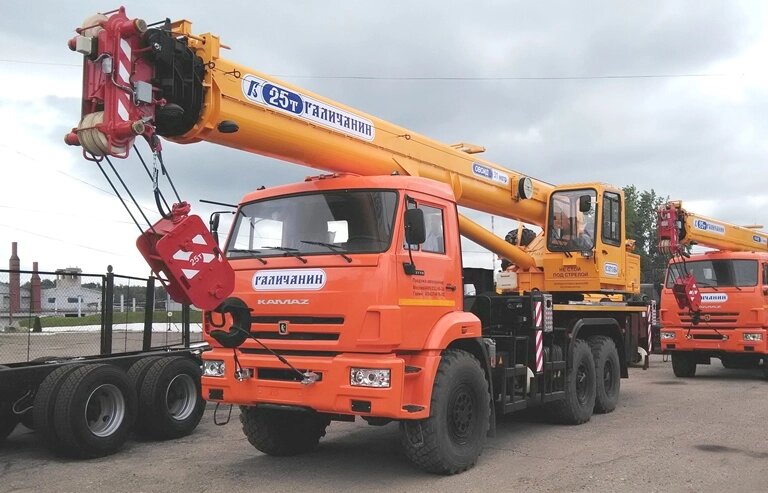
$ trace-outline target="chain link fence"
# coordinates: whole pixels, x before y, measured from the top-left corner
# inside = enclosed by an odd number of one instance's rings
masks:
[[[109,272],[105,274],[86,274],[75,268],[46,272],[0,270],[0,364],[17,363],[53,357],[70,357],[113,354],[183,345],[202,341],[201,312],[171,301],[156,277],[140,278],[120,275]]]

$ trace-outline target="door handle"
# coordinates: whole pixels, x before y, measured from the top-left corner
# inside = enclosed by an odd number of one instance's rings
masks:
[[[446,290],[447,290],[455,292],[457,288],[456,285],[454,285],[449,283],[445,285]]]

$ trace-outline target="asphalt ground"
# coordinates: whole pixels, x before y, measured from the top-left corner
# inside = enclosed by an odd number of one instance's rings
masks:
[[[253,449],[242,434],[236,408],[228,425],[216,427],[210,407],[196,432],[187,438],[167,442],[149,442],[132,439],[118,455],[84,462],[58,458],[42,447],[34,433],[21,426],[0,446],[0,492],[34,491],[51,492],[176,492],[255,491],[283,492],[346,491],[365,492],[386,491],[407,492],[610,491],[633,492],[673,491],[717,492],[766,491],[768,455],[766,423],[768,384],[757,370],[725,370],[716,359],[711,366],[700,366],[694,379],[675,379],[669,363],[654,355],[650,370],[632,369],[630,379],[622,381],[621,405],[611,414],[594,416],[590,422],[580,426],[551,425],[535,410],[499,419],[496,437],[490,438],[476,467],[460,475],[444,477],[424,473],[412,466],[400,452],[397,423],[375,428],[362,422],[332,424],[316,452],[292,458],[268,457]]]

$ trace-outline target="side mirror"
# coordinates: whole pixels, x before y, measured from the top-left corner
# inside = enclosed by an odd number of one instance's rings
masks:
[[[407,244],[412,245],[419,245],[425,242],[426,238],[426,229],[423,211],[420,209],[406,209],[404,218],[405,228],[405,239]]]
[[[218,229],[220,218],[220,212],[215,212],[211,214],[209,221],[209,228],[215,241],[218,246],[219,244]]]
[[[579,198],[579,211],[582,213],[587,213],[592,210],[591,195],[581,195]]]

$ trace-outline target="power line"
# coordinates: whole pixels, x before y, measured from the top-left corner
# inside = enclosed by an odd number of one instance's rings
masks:
[[[291,74],[270,74],[275,77],[298,79],[336,80],[353,80],[370,81],[374,80],[391,81],[467,81],[471,82],[480,81],[547,81],[612,80],[651,79],[694,78],[713,78],[744,77],[749,74],[742,73],[670,73],[668,74],[617,74],[583,75],[545,76],[386,76],[364,75],[313,75]],[[43,61],[8,59],[0,59],[0,63],[74,67],[81,68],[81,64],[73,64]]]
[[[0,227],[4,227],[18,231],[28,234],[63,243],[68,244],[82,248],[95,251],[119,256],[124,257],[125,255],[120,253],[104,250],[64,240],[46,235],[41,234],[33,232],[20,228],[4,224],[0,224]]]

